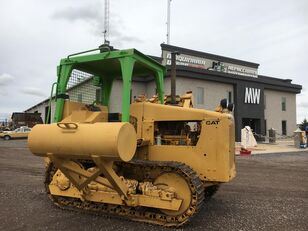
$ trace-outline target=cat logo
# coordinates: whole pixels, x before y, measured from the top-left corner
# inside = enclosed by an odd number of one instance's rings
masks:
[[[208,125],[218,125],[220,121],[218,120],[216,121],[207,121],[205,122],[207,126]]]

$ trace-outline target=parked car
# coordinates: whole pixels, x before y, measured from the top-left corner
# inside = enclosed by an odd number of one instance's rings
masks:
[[[11,131],[11,129],[7,127],[0,127],[0,133],[2,133],[6,131]]]
[[[4,132],[0,133],[0,137],[4,139],[4,140],[8,140],[16,138],[27,138],[29,133],[32,130],[28,127],[24,126],[21,127],[16,129],[12,131],[2,131]]]

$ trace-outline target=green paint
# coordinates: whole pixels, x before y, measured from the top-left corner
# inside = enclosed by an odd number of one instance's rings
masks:
[[[99,87],[102,85],[102,78],[99,76],[93,76],[93,85]]]
[[[56,91],[56,107],[54,120],[55,122],[59,122],[63,119],[62,118],[64,103],[64,99],[62,98],[58,98],[57,96],[66,93],[67,84],[70,76],[73,69],[73,65],[67,64],[69,65],[60,65],[60,67],[58,69],[58,78]]]
[[[52,85],[52,87],[49,101],[48,106],[47,119],[46,117],[45,124],[47,124],[47,122],[48,122],[51,115],[51,106],[54,90],[54,88],[57,84],[57,82],[54,82]]]
[[[131,87],[132,77],[135,60],[134,58],[130,57],[119,58],[121,64],[122,76],[123,83],[122,98],[122,122],[129,122],[129,111],[131,95]]]
[[[111,77],[107,78],[108,77],[104,78],[103,77],[102,93],[102,105],[107,106],[109,106],[109,102],[112,88],[114,78]]]
[[[58,77],[56,94],[58,95],[65,94],[67,89],[67,84],[72,71],[74,69],[90,73],[102,79],[102,81],[95,80],[96,84],[101,86],[102,90],[102,105],[109,106],[112,87],[114,79],[118,76],[121,76],[123,81],[122,98],[122,122],[129,122],[129,114],[131,93],[132,75],[146,76],[153,75],[155,80],[158,91],[160,103],[163,103],[164,97],[164,75],[166,70],[164,66],[149,57],[134,49],[129,49],[127,50],[108,51],[102,53],[85,55],[81,53],[83,55],[75,55],[72,57],[68,56],[66,59],[61,59],[60,64],[57,69],[57,73]],[[56,97],[56,108],[54,121],[58,122],[62,120],[64,102],[63,98]]]
[[[159,99],[161,104],[165,103],[164,102],[164,78],[163,80],[164,76],[164,72],[162,71],[158,71],[155,76],[156,84],[158,91]]]

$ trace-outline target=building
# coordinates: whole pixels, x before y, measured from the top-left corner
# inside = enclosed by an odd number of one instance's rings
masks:
[[[171,52],[179,52],[176,58],[177,76],[177,84],[176,88],[178,96],[183,94],[190,89],[194,96],[194,107],[214,110],[219,103],[221,99],[226,98],[235,104],[234,114],[236,126],[236,140],[240,142],[240,130],[245,126],[250,126],[254,132],[260,135],[266,135],[268,128],[273,128],[277,130],[278,135],[287,136],[292,135],[296,127],[296,94],[301,93],[302,85],[293,84],[291,79],[282,79],[259,75],[258,70],[259,64],[212,54],[164,44],[161,44],[162,52],[162,57],[154,57],[167,67],[167,73],[165,77],[165,94],[170,94],[170,74]],[[92,103],[100,97],[100,88],[93,86],[94,79],[91,75],[74,70],[70,80],[68,93],[70,100],[88,103]],[[145,94],[148,98],[156,93],[154,78],[150,77],[145,78],[134,78],[132,85],[132,102],[137,95]],[[49,99],[42,102],[26,110],[26,112],[38,112],[42,113],[42,117],[46,120]],[[121,79],[114,82],[111,95],[111,99],[116,99],[121,98],[122,86]],[[121,100],[111,100],[111,104],[109,108],[109,112],[121,112]],[[51,107],[51,113],[53,119],[54,105],[52,102]]]
[[[11,115],[13,129],[14,128],[18,128],[22,126],[26,126],[31,128],[37,124],[42,124],[43,122],[41,117],[41,113],[31,113],[17,112],[13,112],[12,117]]]

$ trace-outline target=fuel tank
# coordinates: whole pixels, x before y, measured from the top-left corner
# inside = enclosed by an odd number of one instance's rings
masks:
[[[93,155],[101,156],[107,158],[125,161],[130,161],[133,157],[135,153],[137,144],[137,136],[134,128],[130,123],[122,122],[106,123],[108,122],[102,122],[91,124],[83,123],[65,123],[41,124],[34,126],[28,137],[28,145],[32,153],[36,155],[45,157],[49,152],[60,157],[69,158],[87,158]]]

